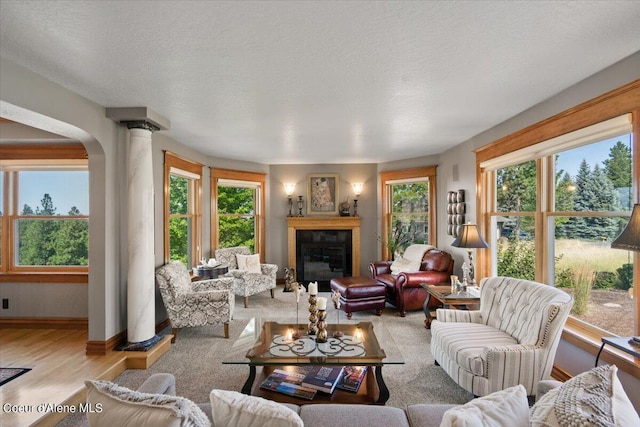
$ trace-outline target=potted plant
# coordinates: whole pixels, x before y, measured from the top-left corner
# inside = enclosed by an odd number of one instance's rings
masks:
[[[415,233],[411,231],[413,227],[408,227],[409,231],[403,231],[402,222],[397,222],[394,228],[388,230],[388,233],[386,239],[382,238],[381,236],[376,234],[376,239],[390,251],[392,260],[394,260],[396,255],[401,255],[408,246],[413,242]]]

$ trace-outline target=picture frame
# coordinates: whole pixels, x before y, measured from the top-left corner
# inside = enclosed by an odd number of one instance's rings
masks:
[[[339,178],[338,174],[332,174],[321,173],[317,174],[307,174],[307,215],[338,215],[339,209]]]

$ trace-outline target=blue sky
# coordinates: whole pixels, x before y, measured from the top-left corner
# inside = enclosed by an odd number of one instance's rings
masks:
[[[68,213],[72,206],[76,206],[82,214],[89,214],[88,202],[89,198],[88,185],[88,171],[51,172],[43,171],[30,171],[28,172],[20,172],[19,177],[19,199],[18,212],[22,211],[24,204],[28,204],[35,212],[36,207],[40,207],[42,198],[45,193],[49,193],[51,195],[54,207],[56,207],[56,214],[64,215]]]
[[[573,149],[559,154],[556,168],[566,170],[574,179],[579,169],[580,164],[584,158],[593,170],[596,163],[603,167],[603,161],[609,158],[610,148],[615,145],[617,141],[622,141],[625,145],[630,146],[630,142],[631,134],[625,135],[605,140],[599,143],[589,145]]]

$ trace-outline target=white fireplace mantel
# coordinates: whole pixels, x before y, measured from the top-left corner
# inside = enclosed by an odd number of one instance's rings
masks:
[[[288,233],[288,265],[296,270],[296,230],[351,230],[352,240],[352,276],[360,276],[360,217],[287,217]]]

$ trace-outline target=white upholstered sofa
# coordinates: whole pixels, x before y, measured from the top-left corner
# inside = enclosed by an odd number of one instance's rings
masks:
[[[522,383],[530,397],[535,394],[539,380],[549,379],[562,330],[571,308],[573,300],[568,294],[550,286],[530,281],[504,277],[491,277],[482,280],[480,309],[471,311],[446,309],[437,309],[437,319],[431,323],[431,351],[436,361],[460,386],[477,396],[483,396]]]

